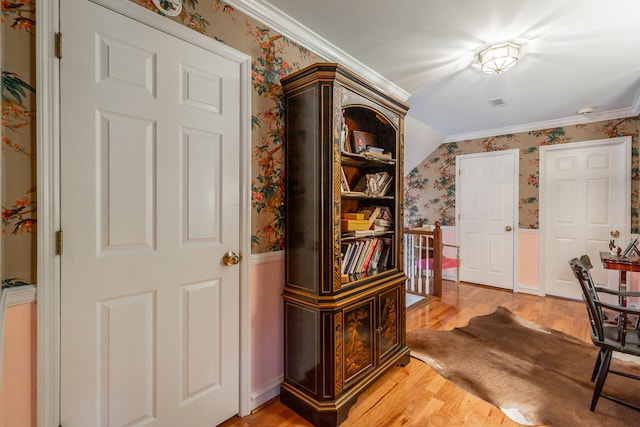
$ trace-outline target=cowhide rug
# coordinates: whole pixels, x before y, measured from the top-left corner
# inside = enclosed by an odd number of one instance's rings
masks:
[[[595,413],[589,410],[594,386],[590,379],[598,349],[593,345],[561,332],[546,328],[520,318],[504,307],[499,307],[494,313],[473,318],[467,326],[449,331],[420,330],[407,332],[407,340],[412,356],[427,363],[444,377],[463,389],[498,407],[512,420],[525,425],[540,425],[564,427],[581,426],[640,426],[640,412],[600,397]],[[610,374],[605,384],[604,392],[640,404],[640,382]],[[611,363],[614,369],[640,374],[640,364],[616,359]]]

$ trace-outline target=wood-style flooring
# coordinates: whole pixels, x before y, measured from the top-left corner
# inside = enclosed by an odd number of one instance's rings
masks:
[[[359,426],[469,426],[473,427],[490,426],[520,426],[508,418],[497,408],[464,391],[446,380],[424,363],[413,358],[406,367],[394,367],[361,395],[350,411],[347,419],[341,426],[346,427]],[[589,342],[589,327],[586,309],[583,302],[536,296],[463,283],[456,290],[455,283],[445,281],[443,285],[443,297],[427,302],[421,301],[407,309],[407,330],[426,328],[447,330],[465,325],[471,317],[492,313],[499,306],[504,306],[521,317],[547,327],[562,331]],[[234,417],[220,425],[224,427],[240,426],[311,426],[308,422],[284,405],[277,399],[273,399],[245,418]]]

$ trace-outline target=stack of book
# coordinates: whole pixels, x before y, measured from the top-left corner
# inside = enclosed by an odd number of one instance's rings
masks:
[[[360,274],[372,271],[377,271],[388,267],[389,261],[389,254],[391,251],[391,238],[370,237],[353,241],[342,245],[342,267],[341,274],[346,275]]]
[[[391,154],[389,153],[385,153],[383,148],[376,147],[372,146],[368,146],[362,154],[376,157],[385,158],[391,159]]]
[[[359,208],[357,212],[353,213],[344,213],[341,219],[341,229],[344,236],[368,236],[388,231],[393,224],[391,220],[391,213],[389,208],[385,206],[368,206]]]
[[[353,231],[354,232],[369,230],[370,226],[369,220],[365,218],[365,213],[344,213],[341,222],[341,230],[349,232]]]

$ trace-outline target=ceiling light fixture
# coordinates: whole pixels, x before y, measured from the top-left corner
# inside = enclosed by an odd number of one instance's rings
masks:
[[[497,74],[515,67],[519,57],[519,45],[509,42],[491,46],[479,53],[479,58],[481,65],[481,71],[488,74]]]

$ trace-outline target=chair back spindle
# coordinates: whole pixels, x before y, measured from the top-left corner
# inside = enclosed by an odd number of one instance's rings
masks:
[[[584,300],[591,325],[591,340],[599,349],[596,359],[591,379],[595,384],[590,409],[594,411],[600,396],[632,408],[640,410],[640,406],[636,404],[602,392],[607,375],[611,373],[640,381],[640,376],[610,368],[613,351],[640,357],[640,309],[627,307],[625,303],[626,298],[640,296],[640,292],[617,291],[607,288],[595,286],[590,271],[592,267],[591,261],[586,254],[579,258],[574,258],[569,261],[572,270],[582,290]],[[619,305],[609,303],[601,299],[599,295],[604,293],[618,297]],[[635,334],[628,334],[629,326],[633,329],[630,319],[635,316],[636,320],[635,325]]]

